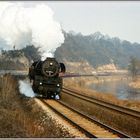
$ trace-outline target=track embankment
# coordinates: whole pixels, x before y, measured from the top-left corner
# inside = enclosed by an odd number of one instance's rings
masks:
[[[93,138],[119,138],[119,137],[123,138],[130,137],[120,132],[115,130],[115,129],[110,128],[107,126],[101,123],[100,123],[94,119],[83,113],[77,110],[72,108],[64,103],[65,102],[53,100],[38,100],[42,103],[42,107],[43,105],[48,110],[50,109],[53,113],[54,111],[55,116],[57,115],[58,118],[62,118],[63,122],[63,124],[66,120],[67,124],[71,125],[77,129],[76,131],[75,129],[75,133],[79,132],[79,131],[84,134],[88,137]]]
[[[40,105],[41,111],[43,111],[45,113],[48,118],[50,118],[50,123],[49,121],[50,125],[53,121],[54,122],[55,126],[54,128],[49,128],[51,129],[55,129],[55,128],[60,130],[61,132],[61,133],[65,134],[61,137],[66,138],[87,138],[87,136],[76,128],[61,116],[59,116],[61,115],[55,112],[57,111],[55,111],[48,105],[44,102],[43,101],[43,100],[36,98],[35,97],[35,101],[38,105],[39,107]],[[57,129],[56,132],[58,131]],[[55,108],[57,108],[56,106]],[[65,135],[66,134],[68,135]]]

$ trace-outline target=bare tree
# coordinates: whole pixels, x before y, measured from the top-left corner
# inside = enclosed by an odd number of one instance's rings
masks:
[[[140,60],[139,60],[134,57],[130,57],[130,62],[128,66],[128,68],[132,76],[133,80],[135,80],[140,72]]]

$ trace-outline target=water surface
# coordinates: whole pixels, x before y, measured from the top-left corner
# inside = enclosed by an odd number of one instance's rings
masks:
[[[110,93],[114,95],[120,99],[136,100],[140,100],[140,91],[132,89],[131,90],[128,86],[128,81],[126,80],[120,80],[118,81],[105,82],[101,83],[95,84],[90,85],[90,88],[95,90],[98,91],[102,92],[106,94]]]

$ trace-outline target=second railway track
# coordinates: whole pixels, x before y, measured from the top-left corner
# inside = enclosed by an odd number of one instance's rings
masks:
[[[92,118],[98,120],[104,124],[108,126],[111,126],[111,128],[115,128],[114,129],[124,133],[125,134],[132,137],[136,137],[136,138],[140,136],[140,126],[139,128],[140,122],[140,112],[135,110],[130,109],[125,107],[116,105],[102,100],[97,99],[93,97],[86,95],[86,93],[80,93],[77,91],[69,89],[63,88],[62,92],[62,96],[61,100],[66,103],[91,117]]]
[[[140,119],[140,112],[135,110],[130,109],[125,107],[116,105],[102,100],[97,99],[93,97],[88,97],[90,96],[83,95],[76,91],[70,89],[64,88],[63,87],[63,92],[67,94],[70,94],[72,96],[85,100],[88,102],[90,102],[94,104],[98,104],[98,105],[109,109],[112,110],[116,111],[122,114],[124,114],[132,117],[136,119]]]

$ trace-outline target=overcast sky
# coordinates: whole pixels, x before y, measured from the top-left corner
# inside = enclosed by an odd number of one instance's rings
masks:
[[[136,42],[140,43],[140,1],[110,1],[53,1],[49,1],[48,4],[54,12],[55,19],[61,23],[62,28],[64,28],[64,30],[68,31],[72,30],[76,32],[80,32],[85,35],[91,34],[97,31],[99,31],[103,34],[107,34],[112,37],[118,36],[121,39],[127,40],[132,42]]]
[[[53,10],[54,14],[54,18],[60,23],[62,27],[65,31],[69,31],[72,30],[76,32],[80,32],[85,35],[93,34],[94,33],[98,31],[100,31],[103,35],[107,34],[111,37],[119,37],[120,39],[127,40],[133,42],[131,43],[136,42],[140,43],[140,1],[41,1],[31,2],[25,1],[25,5],[29,6],[37,3],[43,3],[48,4],[49,7]]]

